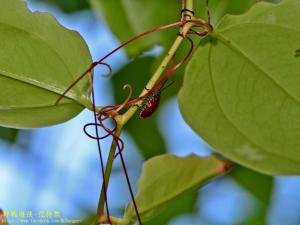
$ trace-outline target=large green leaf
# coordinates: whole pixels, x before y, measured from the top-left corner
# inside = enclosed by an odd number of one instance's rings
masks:
[[[300,35],[300,17],[300,2],[296,0],[287,0],[279,4],[259,3],[243,16],[225,16],[212,34],[202,42],[202,47],[197,50],[187,69],[184,84],[179,96],[179,100],[181,111],[187,123],[209,144],[216,150],[233,160],[249,168],[269,174],[300,174],[300,107],[299,103],[300,99],[300,60],[294,54],[299,45]]]
[[[0,124],[4,126],[24,128],[41,127],[55,124],[63,122],[77,115],[85,106],[89,104],[89,92],[90,94],[88,79],[84,79],[67,94],[69,98],[64,99],[59,105],[55,106],[54,104],[60,95],[72,82],[78,76],[90,66],[91,60],[90,54],[84,41],[78,33],[67,29],[58,24],[55,18],[47,13],[31,12],[27,9],[25,3],[21,0],[0,0],[0,47],[1,51],[0,58]]]
[[[136,201],[142,221],[146,221],[156,215],[170,203],[175,199],[187,192],[194,189],[197,189],[202,186],[211,179],[216,177],[225,173],[229,167],[229,163],[214,156],[210,156],[202,158],[195,155],[192,155],[182,158],[172,155],[161,155],[148,160],[144,165],[141,177],[138,183],[139,191],[138,195],[136,197]],[[136,214],[132,203],[127,206],[124,216],[125,219],[132,222],[136,222]]]

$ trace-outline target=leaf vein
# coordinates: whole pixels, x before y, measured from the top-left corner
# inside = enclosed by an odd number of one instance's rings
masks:
[[[216,91],[215,84],[212,72],[211,57],[211,52],[213,45],[210,45],[208,56],[208,64],[209,72],[212,88],[213,89],[212,92],[214,93],[217,105],[227,121],[235,128],[238,133],[239,133],[247,140],[251,143],[258,147],[262,150],[267,154],[277,156],[275,157],[284,158],[292,162],[298,163],[300,162],[294,159],[291,159],[285,156],[276,154],[277,153],[267,151],[266,149],[261,146],[251,139],[238,128],[238,127],[230,118],[225,112],[221,106],[218,96],[217,92]]]

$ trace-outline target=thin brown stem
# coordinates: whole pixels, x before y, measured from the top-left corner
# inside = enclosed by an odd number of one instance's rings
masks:
[[[112,223],[110,220],[110,216],[108,203],[107,196],[107,187],[105,178],[104,167],[104,162],[102,154],[100,142],[98,129],[97,122],[97,117],[95,103],[95,97],[93,84],[92,80],[92,76],[91,75],[89,76],[91,89],[92,95],[92,99],[93,111],[94,121],[96,125],[95,127],[95,131],[97,139],[97,145],[99,153],[101,166],[101,170],[103,182],[103,189],[105,194],[104,197],[104,201],[106,206],[106,210],[108,218],[108,222],[112,225]],[[98,217],[101,217],[102,215],[102,211],[100,215],[98,214],[97,213]],[[99,211],[97,212],[99,213]]]

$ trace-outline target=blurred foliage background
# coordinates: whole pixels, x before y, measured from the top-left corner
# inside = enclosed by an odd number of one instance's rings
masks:
[[[19,130],[7,128],[0,128],[0,207],[6,210],[59,210],[64,218],[88,218],[81,224],[89,224],[96,209],[101,181],[96,145],[82,133],[82,126],[92,119],[90,112],[85,111],[76,118],[64,124],[36,130]],[[236,166],[230,174],[209,184],[204,188],[179,199],[160,215],[145,225],[181,225],[185,224],[214,225],[300,225],[300,179],[296,177],[272,177],[257,173],[241,166]],[[100,0],[28,0],[29,7],[33,10],[47,11],[55,15],[64,26],[79,31],[88,42],[94,61],[122,42],[151,28],[178,20],[180,12],[180,1],[168,0],[163,1],[143,0],[114,0],[110,1]],[[179,155],[186,155],[193,152],[199,155],[208,155],[211,151],[208,146],[187,127],[180,115],[175,97],[181,85],[184,67],[171,77],[176,83],[163,92],[161,105],[158,111],[148,119],[142,120],[135,116],[127,125],[123,135],[126,145],[125,156],[133,185],[138,178],[143,160],[148,159],[155,155],[170,152]],[[97,103],[102,105],[122,102],[126,94],[121,87],[128,82],[134,87],[135,95],[140,92],[166,50],[176,36],[176,28],[151,35],[131,45],[108,60],[114,71],[112,79],[106,80],[96,75],[95,84],[97,92]],[[121,216],[124,205],[130,201],[120,164],[117,162],[114,168],[109,190],[110,207],[112,207],[112,213]],[[235,0],[212,0],[209,5],[214,26],[225,13],[239,14],[247,11],[256,0],[239,1]],[[195,0],[196,16],[206,18],[205,5],[203,0]],[[184,55],[187,49],[183,47],[177,55],[179,59]],[[103,151],[107,151],[109,140],[102,143]],[[101,67],[94,72],[98,74],[103,73]],[[199,42],[196,37],[195,43]]]

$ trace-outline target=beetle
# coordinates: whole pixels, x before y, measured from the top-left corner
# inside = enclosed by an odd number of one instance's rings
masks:
[[[146,118],[149,117],[155,112],[159,105],[160,101],[161,90],[157,90],[153,95],[148,97],[150,98],[144,100],[143,104],[142,104],[139,116],[142,118]]]
[[[162,85],[152,92],[149,96],[145,97],[141,105],[139,106],[137,106],[140,111],[139,115],[141,119],[142,118],[147,118],[149,117],[155,112],[159,105],[160,101],[161,91],[173,84],[175,82],[173,82],[166,86],[165,85],[167,81],[167,78],[162,84]],[[148,90],[147,88],[146,90]]]

